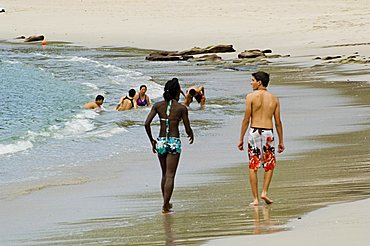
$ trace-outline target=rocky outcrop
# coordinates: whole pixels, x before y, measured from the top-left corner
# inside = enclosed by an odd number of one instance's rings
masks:
[[[170,61],[187,60],[194,57],[192,56],[194,55],[205,54],[214,53],[218,53],[235,52],[232,45],[216,45],[212,46],[209,46],[205,48],[195,47],[189,50],[179,51],[181,52],[175,51],[160,51],[153,53],[149,54],[146,58],[146,60],[153,61]],[[206,60],[219,59],[214,56],[210,56],[206,57],[203,57],[202,59]],[[199,59],[201,58],[197,58],[195,59]]]

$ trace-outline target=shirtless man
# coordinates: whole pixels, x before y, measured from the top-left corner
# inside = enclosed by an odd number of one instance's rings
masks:
[[[116,108],[117,111],[122,111],[129,110],[132,108],[137,108],[137,104],[134,98],[136,94],[136,93],[135,89],[130,89],[128,95],[129,96],[125,96],[120,99],[119,103]]]
[[[269,186],[272,178],[273,172],[276,162],[273,129],[273,123],[272,118],[274,118],[275,126],[279,140],[278,149],[278,154],[285,150],[283,139],[283,129],[280,117],[280,106],[279,99],[267,90],[267,88],[269,81],[269,74],[261,71],[252,74],[251,86],[254,91],[246,96],[246,108],[243,121],[242,122],[239,142],[238,146],[239,150],[244,150],[244,138],[250,122],[250,128],[248,134],[249,177],[253,198],[252,206],[259,206],[257,169],[262,166],[265,170],[263,189],[260,197],[268,204],[274,202],[267,195]]]
[[[104,97],[101,95],[97,95],[95,101],[90,102],[85,104],[83,107],[83,108],[92,109],[101,109],[102,107],[103,101],[104,103]]]
[[[193,102],[193,99],[194,97],[201,106],[202,107],[206,106],[205,105],[206,98],[204,92],[204,87],[202,86],[193,86],[189,88],[186,91],[184,102],[183,102],[185,106],[189,107],[190,103]]]

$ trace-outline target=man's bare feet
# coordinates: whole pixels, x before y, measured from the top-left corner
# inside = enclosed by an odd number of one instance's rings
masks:
[[[265,195],[261,195],[261,199],[263,199],[264,200],[266,204],[272,204],[273,202],[273,200],[269,198],[264,194]]]

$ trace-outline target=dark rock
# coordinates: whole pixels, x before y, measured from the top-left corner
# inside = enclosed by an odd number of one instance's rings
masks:
[[[44,40],[44,36],[42,35],[37,35],[35,36],[30,36],[23,41],[25,42],[29,42],[40,41]]]
[[[341,58],[341,56],[329,56],[322,58],[322,60],[331,60]]]
[[[264,54],[268,53],[272,53],[272,50],[271,49],[267,49],[262,51]]]
[[[183,56],[171,54],[165,55],[158,53],[153,53],[146,57],[146,60],[153,61],[172,61],[187,60],[194,57],[190,56]]]
[[[195,47],[189,50],[178,52],[178,55],[195,55],[199,54],[216,53],[220,53],[235,52],[234,48],[233,50],[233,45],[212,45],[214,46],[209,46],[205,48]]]
[[[182,52],[170,51],[159,51],[154,53],[148,54],[150,55],[146,57],[146,60],[153,61],[170,61],[187,60],[194,57],[193,56],[193,55],[202,54],[212,53],[216,53],[235,52],[232,45],[213,45],[215,46],[211,46],[204,48],[195,47],[189,50],[181,51]],[[204,57],[200,59],[203,60],[217,60],[222,58],[217,58],[217,56],[207,56],[209,57]],[[199,59],[201,58],[196,58]]]

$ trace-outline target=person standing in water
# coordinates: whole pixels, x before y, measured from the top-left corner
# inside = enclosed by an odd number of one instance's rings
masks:
[[[150,99],[148,95],[146,95],[147,90],[147,86],[145,85],[141,85],[140,88],[139,93],[135,95],[134,99],[136,102],[138,106],[150,106]]]
[[[128,93],[128,96],[125,96],[121,98],[117,106],[116,105],[116,110],[118,111],[122,111],[129,110],[133,108],[137,108],[137,105],[135,100],[134,99],[134,95],[135,97],[136,93],[135,89],[130,89]]]
[[[162,172],[161,187],[163,199],[162,213],[168,213],[172,212],[172,205],[170,202],[174,187],[174,180],[180,157],[181,149],[181,143],[179,129],[179,123],[182,119],[189,139],[189,143],[192,144],[194,139],[193,132],[191,128],[188,116],[188,111],[186,107],[178,102],[181,89],[177,78],[174,78],[166,83],[163,94],[164,100],[154,104],[145,122],[145,129],[151,143],[153,153],[157,153]],[[152,135],[151,128],[152,119],[158,114],[160,121],[160,126],[159,137],[155,141]]]
[[[193,102],[193,98],[195,98],[202,108],[204,108],[206,99],[205,95],[205,91],[204,86],[192,86],[186,90],[186,92],[184,96],[185,97],[184,102],[183,102],[185,106],[189,107],[189,105]]]
[[[267,90],[267,87],[269,83],[269,74],[261,71],[252,74],[251,86],[254,91],[246,96],[246,108],[243,121],[242,122],[239,142],[238,146],[239,150],[244,150],[244,137],[249,125],[248,140],[249,172],[249,176],[253,199],[252,206],[259,206],[258,186],[257,173],[258,168],[262,166],[265,170],[263,186],[261,197],[267,204],[271,204],[274,201],[267,196],[267,195],[273,172],[276,163],[273,128],[273,122],[272,118],[274,118],[275,126],[279,140],[278,149],[278,154],[285,150],[283,139],[283,129],[280,114],[280,106],[279,99]]]

